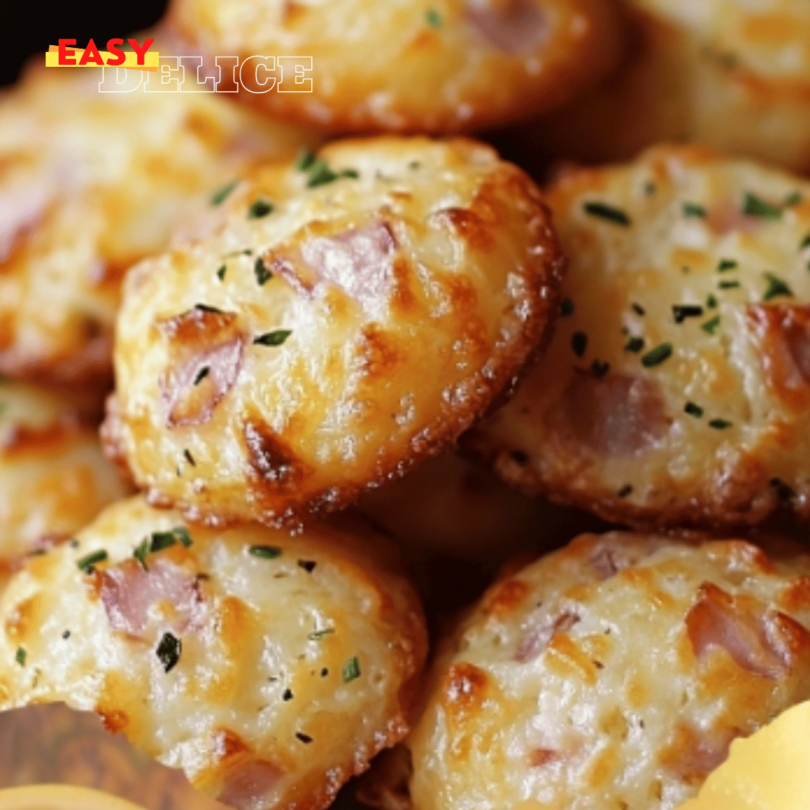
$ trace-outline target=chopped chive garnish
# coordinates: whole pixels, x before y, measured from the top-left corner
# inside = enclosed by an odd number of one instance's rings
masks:
[[[259,286],[262,286],[273,277],[272,272],[266,268],[261,257],[256,259],[254,266],[254,275]]]
[[[312,737],[304,733],[300,732],[296,732],[295,735],[298,740],[305,744],[309,744],[312,743],[313,739]]]
[[[62,634],[62,639],[65,640],[69,639],[71,635],[71,631],[69,630],[65,630]]]
[[[220,281],[224,281],[227,270],[226,264],[221,265],[216,274]]]
[[[273,212],[274,206],[270,203],[264,200],[257,200],[248,208],[248,218],[253,219],[261,218],[268,215]]]
[[[755,216],[770,219],[781,219],[782,211],[781,207],[773,205],[764,201],[750,192],[746,192],[743,202],[743,213],[750,216]]]
[[[282,345],[293,332],[290,330],[277,330],[259,336],[253,340],[253,344],[273,347]]]
[[[197,303],[194,308],[201,311],[216,314],[222,314],[222,310],[212,306],[201,303]]]
[[[350,168],[337,172],[333,171],[328,165],[325,160],[315,160],[308,168],[310,175],[306,185],[309,188],[315,188],[335,181],[343,177],[356,179],[360,176],[358,171]]]
[[[585,333],[578,331],[573,334],[571,340],[571,346],[574,352],[578,357],[582,357],[586,351],[588,339]]]
[[[566,298],[561,302],[560,309],[560,317],[568,317],[572,315],[575,311],[575,307],[574,303],[570,298]]]
[[[193,384],[196,387],[209,375],[210,371],[210,367],[205,366],[200,369],[195,378]]]
[[[278,547],[262,545],[256,545],[249,547],[248,552],[250,555],[260,559],[274,559],[278,557],[282,554],[282,549]]]
[[[95,565],[108,559],[108,554],[106,550],[99,550],[89,554],[77,561],[77,567],[82,571],[86,573],[90,573]]]
[[[801,194],[798,190],[788,194],[783,203],[784,207],[791,207],[797,205],[803,200]]]
[[[290,688],[286,688],[282,696],[283,701],[287,702],[292,699],[294,697],[293,693]]]
[[[805,248],[810,247],[810,233],[808,233],[803,239],[800,244],[799,247],[800,250],[807,249]]]
[[[156,650],[156,654],[162,665],[165,673],[169,672],[175,667],[179,660],[182,650],[182,641],[167,631],[163,636]]]
[[[721,289],[730,289],[737,288],[741,286],[739,280],[725,280],[725,279],[718,282],[718,287]]]
[[[634,312],[640,316],[645,316],[646,312],[640,304],[634,302],[630,305]]]
[[[643,349],[644,345],[644,339],[640,337],[633,337],[628,340],[623,349],[628,352],[637,353]]]
[[[656,187],[654,183],[650,181],[647,181],[644,186],[644,190],[646,195],[651,195],[655,193]]]
[[[641,361],[643,366],[649,368],[654,367],[662,363],[670,357],[673,351],[671,343],[662,343],[642,356]]]
[[[674,320],[678,324],[682,323],[686,318],[693,317],[699,317],[703,314],[703,310],[702,306],[696,305],[682,305],[673,305],[672,308]]]
[[[701,418],[704,413],[704,409],[693,402],[689,401],[686,404],[684,409],[685,413],[697,418]]]
[[[720,272],[726,272],[738,268],[738,261],[731,259],[721,259],[718,265],[717,270]]]
[[[309,573],[313,572],[317,565],[317,561],[305,560],[298,560],[297,565]]]
[[[309,150],[304,150],[299,157],[296,166],[298,170],[305,172],[309,170],[315,162],[316,158],[314,153]]]
[[[190,547],[193,543],[192,539],[185,527],[176,527],[168,531],[152,533],[150,540],[149,553],[155,553],[173,546],[178,542],[186,548]]]
[[[133,556],[139,563],[143,569],[143,570],[148,571],[148,567],[146,563],[146,558],[149,551],[149,542],[147,538],[144,538],[138,546],[133,551]]]
[[[705,218],[707,215],[706,209],[698,204],[684,202],[682,205],[682,216],[689,218],[694,217]]]
[[[790,287],[782,280],[769,271],[763,274],[768,282],[767,288],[763,295],[763,301],[768,301],[778,296],[793,297],[793,293]]]
[[[712,294],[708,294],[706,301],[706,307],[710,309],[717,307],[718,303],[717,298]]]
[[[631,494],[633,490],[633,486],[630,484],[626,484],[618,490],[617,495],[620,498],[626,498]]]
[[[610,364],[606,362],[595,359],[591,365],[591,371],[593,375],[600,378],[606,375],[610,368]]]
[[[325,637],[334,633],[335,633],[334,628],[328,628],[322,630],[313,632],[308,635],[308,640],[320,640]]]
[[[361,673],[361,671],[358,658],[355,656],[347,662],[342,671],[343,681],[347,683],[359,677]]]
[[[21,647],[17,647],[15,658],[17,663],[21,666],[25,666],[27,654],[26,650]]]
[[[191,466],[196,466],[196,463],[191,453],[188,449],[184,449],[184,456],[185,458]]]
[[[627,214],[620,209],[601,202],[589,202],[584,204],[583,208],[585,212],[592,216],[598,217],[618,225],[626,227],[631,226],[631,221]]]
[[[715,429],[726,429],[732,427],[733,423],[724,419],[716,418],[708,422],[709,426]]]
[[[232,181],[218,190],[211,198],[211,204],[215,206],[220,205],[229,195],[233,191],[237,185],[239,181]]]
[[[701,329],[708,334],[713,335],[715,334],[720,324],[721,320],[720,315],[716,315],[708,321],[701,325]]]
[[[434,9],[429,9],[426,13],[426,20],[428,25],[434,28],[438,28],[441,27],[442,21],[440,14]]]

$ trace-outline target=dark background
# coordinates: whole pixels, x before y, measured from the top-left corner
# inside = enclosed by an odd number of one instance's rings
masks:
[[[101,51],[109,39],[126,36],[154,24],[162,15],[167,4],[165,0],[94,0],[74,2],[39,3],[32,0],[0,0],[0,23],[4,32],[2,54],[0,58],[0,86],[15,81],[24,62],[32,55],[42,59],[50,44],[56,45],[59,38],[76,38],[77,47],[84,47],[92,37]]]

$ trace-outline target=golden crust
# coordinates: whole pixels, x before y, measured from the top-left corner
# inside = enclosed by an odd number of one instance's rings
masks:
[[[238,0],[224,4],[214,0],[175,0],[169,17],[184,38],[209,55],[236,54],[243,60],[254,55],[310,58],[305,76],[312,80],[312,93],[289,92],[294,62],[284,64],[285,83],[267,91],[258,85],[249,61],[241,76],[248,89],[239,98],[289,119],[308,122],[328,131],[458,132],[549,109],[564,102],[605,73],[619,57],[622,29],[612,0],[435,0],[427,5],[413,0],[380,3],[369,0],[333,0],[326,6],[316,0]]]
[[[75,709],[97,712],[110,732],[119,732],[166,765],[182,769],[198,789],[235,808],[317,810],[328,805],[344,781],[365,769],[372,755],[406,735],[416,682],[424,661],[427,642],[421,610],[412,588],[398,572],[379,536],[355,525],[350,532],[312,525],[296,536],[250,524],[224,532],[184,524],[177,513],[153,510],[139,497],[109,507],[93,524],[77,535],[78,546],[67,544],[33,559],[11,581],[0,604],[4,624],[0,640],[0,687],[3,708],[62,700]],[[157,534],[174,543],[150,552]],[[91,564],[81,562],[100,550],[107,556]]]
[[[0,379],[0,571],[8,571],[24,553],[67,539],[92,519],[104,507],[130,491],[103,455],[94,425],[88,423],[68,399],[37,388]]]
[[[313,138],[291,127],[270,122],[211,94],[102,93],[98,89],[100,74],[94,70],[57,70],[30,69],[19,85],[0,96],[3,126],[0,136],[0,372],[23,378],[67,384],[108,381],[111,375],[112,333],[122,275],[130,264],[165,247],[175,225],[200,206],[196,199],[207,196],[255,161],[290,156]]]
[[[310,170],[268,166],[240,184],[216,212],[219,221],[201,224],[206,235],[135,267],[128,276],[118,326],[115,362],[117,389],[103,434],[110,453],[126,461],[135,479],[154,503],[175,505],[191,518],[214,523],[248,518],[274,525],[337,509],[383,481],[399,477],[418,462],[444,450],[510,385],[547,333],[555,311],[563,260],[538,190],[524,174],[483,145],[463,140],[443,142],[392,137],[337,143],[322,150]],[[333,182],[307,187],[328,171]]]
[[[810,557],[779,561],[740,539],[693,545],[653,536],[614,533],[580,536],[572,544],[497,582],[446,643],[431,675],[426,706],[406,744],[412,756],[409,803],[400,789],[366,791],[392,809],[525,810],[543,807],[579,810],[600,806],[669,810],[696,793],[706,774],[724,760],[734,737],[748,736],[786,708],[810,697]],[[391,775],[401,780],[402,768]]]
[[[810,8],[793,0],[764,0],[753,5],[730,0],[712,0],[696,5],[673,0],[624,0],[633,24],[633,46],[625,63],[605,81],[559,111],[529,124],[523,135],[557,156],[594,161],[626,159],[659,140],[679,140],[699,142],[733,153],[754,157],[804,173],[810,164]]]
[[[562,293],[573,304],[573,313],[562,319],[548,353],[523,383],[514,400],[469,436],[469,446],[492,462],[502,477],[526,490],[589,509],[606,518],[633,525],[725,527],[759,523],[779,509],[805,519],[810,518],[810,447],[806,428],[810,405],[810,278],[805,238],[810,231],[810,184],[783,173],[693,147],[659,147],[629,165],[568,172],[550,188],[548,197],[561,239],[573,259]],[[608,205],[602,217],[588,214],[585,205]],[[628,219],[627,225],[606,218],[613,208]],[[648,354],[657,348],[669,357]]]

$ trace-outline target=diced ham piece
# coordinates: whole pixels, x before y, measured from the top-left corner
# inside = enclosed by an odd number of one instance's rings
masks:
[[[801,411],[810,407],[810,306],[753,304],[747,306],[746,311],[749,328],[754,336],[759,348],[760,359],[767,383],[772,392],[794,411]]]
[[[245,340],[245,336],[238,324],[238,317],[235,313],[217,312],[197,307],[161,323],[160,328],[169,340],[170,367],[160,379],[161,394],[166,407],[168,427],[177,427],[204,424],[210,420],[216,408],[236,381],[242,362]]]
[[[255,810],[269,805],[269,802],[262,802],[262,798],[266,796],[274,790],[284,773],[277,765],[263,760],[252,760],[241,765],[227,776],[224,786],[217,799],[222,803],[237,810]]]
[[[532,0],[467,0],[467,18],[480,36],[497,49],[508,54],[523,54],[530,53],[542,45],[549,35],[548,19],[538,4]]]
[[[544,623],[540,626],[533,629],[522,641],[515,655],[515,660],[521,663],[534,659],[544,651],[553,637],[559,632],[564,632],[570,629],[580,621],[580,617],[572,611],[564,611],[557,617]]]
[[[690,609],[685,619],[688,636],[695,654],[700,659],[710,650],[717,647],[725,649],[737,665],[748,672],[770,679],[778,678],[791,668],[793,656],[789,646],[780,636],[781,628],[766,615],[760,616],[753,613],[736,598],[708,581],[701,586],[697,600]]]
[[[576,369],[572,378],[551,418],[556,422],[561,434],[584,449],[599,455],[613,458],[631,456],[649,447],[662,437],[667,427],[663,402],[658,385],[654,380],[617,373],[611,373],[603,377],[597,377],[584,370]]]
[[[148,559],[148,572],[133,558],[104,570],[101,575],[101,596],[111,628],[141,638],[148,625],[150,610],[160,602],[170,603],[174,614],[173,625],[180,632],[194,625],[199,615],[203,597],[198,578],[170,560],[151,555]]]

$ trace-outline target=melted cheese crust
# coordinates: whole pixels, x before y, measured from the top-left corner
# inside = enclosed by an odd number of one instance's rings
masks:
[[[565,173],[548,191],[561,240],[572,258],[563,292],[574,312],[561,319],[549,352],[528,377],[513,400],[470,438],[471,446],[493,462],[502,476],[526,490],[590,509],[608,519],[635,524],[733,526],[760,522],[779,509],[810,517],[810,294],[810,242],[810,183],[754,163],[723,158],[694,147],[652,149],[631,164]],[[594,205],[610,208],[600,216],[587,213]],[[618,212],[628,224],[609,219]]]
[[[523,135],[562,157],[601,161],[628,158],[657,141],[676,139],[701,143],[736,154],[757,158],[804,173],[810,165],[810,6],[790,0],[757,0],[748,4],[732,0],[624,0],[632,24],[634,44],[621,68],[600,84],[559,111],[533,122]]]
[[[66,398],[32,386],[0,380],[0,572],[6,573],[24,553],[70,537],[94,518],[103,507],[127,494],[129,489],[103,454],[95,427],[87,422]]]
[[[71,383],[110,379],[113,325],[122,275],[133,262],[165,248],[176,225],[201,206],[197,198],[206,198],[255,161],[292,156],[302,145],[314,142],[311,135],[242,110],[221,97],[204,93],[100,93],[97,70],[54,70],[30,69],[19,84],[0,97],[0,372],[19,377]]]
[[[312,93],[290,92],[295,61],[285,63],[285,83],[267,92],[255,81],[255,65],[248,63],[241,76],[248,89],[239,98],[275,113],[334,131],[397,131],[456,132],[560,105],[604,74],[617,59],[621,42],[621,27],[614,6],[604,0],[435,0],[427,4],[410,0],[331,0],[327,4],[320,0],[238,0],[224,4],[215,0],[179,0],[173,4],[171,21],[196,47],[210,54],[237,54],[243,59],[257,54],[312,58],[301,64],[312,83]],[[267,77],[260,69],[258,81],[264,83]]]
[[[670,810],[697,792],[706,775],[725,759],[732,739],[747,736],[810,693],[810,557],[779,561],[741,540],[713,541],[698,546],[661,537],[613,533],[581,536],[570,545],[502,579],[492,587],[444,646],[432,673],[423,713],[407,743],[413,760],[409,802],[394,804],[389,793],[387,807],[468,810],[589,810],[594,807],[633,810]]]
[[[247,518],[273,524],[339,508],[381,481],[400,477],[414,464],[445,449],[508,387],[546,334],[555,310],[563,260],[539,192],[527,176],[483,145],[461,139],[446,142],[389,137],[336,143],[322,150],[310,170],[270,165],[248,177],[200,225],[201,236],[132,269],[127,279],[117,334],[115,361],[117,390],[104,431],[109,450],[125,461],[153,502],[177,505],[191,518],[216,522]],[[331,183],[309,186],[323,170],[336,174]]]
[[[184,524],[177,513],[153,510],[139,497],[112,506],[77,537],[78,545],[65,544],[33,559],[11,581],[0,604],[0,692],[3,708],[65,700],[72,708],[99,713],[108,729],[121,733],[164,764],[183,769],[197,789],[243,810],[326,807],[344,781],[364,769],[376,751],[401,739],[408,729],[408,714],[427,645],[422,613],[412,588],[396,570],[379,538],[360,526],[347,531],[312,525],[296,536],[252,525],[222,532]],[[145,554],[142,567],[133,554],[143,539],[184,526],[192,542]],[[83,558],[102,550],[108,555],[89,570],[79,568]]]

